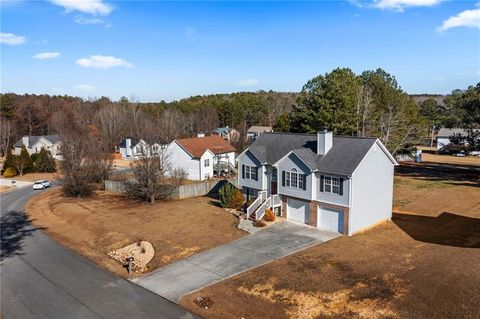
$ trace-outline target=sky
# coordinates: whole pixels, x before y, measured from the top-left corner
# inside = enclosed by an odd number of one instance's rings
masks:
[[[88,98],[104,96],[116,100],[123,96],[146,102],[169,101],[195,95],[265,90],[298,92],[309,79],[339,67],[349,67],[356,73],[381,68],[394,75],[403,89],[409,93],[446,94],[455,89],[464,89],[480,81],[480,1],[430,0],[369,0],[290,2],[253,2],[202,1],[180,2],[146,1],[62,0],[40,1],[1,0],[0,44],[1,92],[72,95]]]

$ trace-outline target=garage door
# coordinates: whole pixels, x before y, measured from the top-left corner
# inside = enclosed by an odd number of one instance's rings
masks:
[[[289,198],[287,202],[288,205],[287,210],[287,219],[302,223],[308,223],[308,203],[300,200],[297,200]]]
[[[339,233],[343,233],[343,224],[344,226],[343,212],[338,210],[328,208],[320,207],[318,209],[318,219],[317,223],[318,227],[324,229],[337,232]]]

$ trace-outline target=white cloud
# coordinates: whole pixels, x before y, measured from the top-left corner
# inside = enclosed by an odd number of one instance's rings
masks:
[[[76,23],[85,25],[94,24],[103,24],[107,23],[102,19],[97,17],[92,17],[76,16],[74,20]]]
[[[259,83],[260,82],[256,79],[252,78],[248,79],[247,79],[239,81],[237,85],[241,87],[253,87],[258,85]]]
[[[367,2],[362,0],[348,0],[352,4],[362,8],[364,7],[377,8],[387,10],[392,10],[396,11],[403,12],[405,8],[410,7],[426,7],[433,6],[445,0],[372,0],[371,2]]]
[[[33,56],[34,59],[44,60],[48,59],[52,59],[56,58],[60,56],[60,53],[58,52],[42,52],[44,53],[39,53]]]
[[[443,21],[442,25],[438,28],[439,31],[443,31],[447,30],[451,28],[460,27],[465,27],[480,28],[480,9],[473,9],[471,10],[466,10],[462,12],[455,16],[453,16],[444,21]]]
[[[75,85],[74,88],[76,90],[84,92],[89,92],[97,90],[95,89],[97,88],[91,85],[85,84],[77,84],[79,85]]]
[[[16,35],[12,33],[6,33],[0,32],[0,43],[3,43],[9,45],[20,45],[26,42],[26,38],[24,36]]]
[[[134,68],[133,64],[130,63],[125,60],[111,56],[93,55],[87,58],[82,58],[75,61],[76,64],[82,67],[101,69],[108,69],[114,67],[119,67]]]
[[[67,12],[76,11],[97,15],[107,15],[113,10],[113,6],[104,2],[103,0],[49,0],[53,3],[64,8]]]

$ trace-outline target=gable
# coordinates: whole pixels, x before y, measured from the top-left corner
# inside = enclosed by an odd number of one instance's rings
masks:
[[[295,168],[299,170],[305,174],[310,174],[313,170],[293,151],[288,154],[275,163],[276,166],[280,169],[289,171],[293,168]]]

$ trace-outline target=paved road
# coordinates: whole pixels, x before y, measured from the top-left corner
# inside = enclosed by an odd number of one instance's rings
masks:
[[[267,263],[340,236],[340,234],[286,221],[272,226],[254,234],[249,235],[207,251],[189,257],[162,268],[135,281],[138,284],[174,302],[178,303],[183,296],[230,277]]]
[[[0,195],[2,243],[1,248],[1,314],[4,319],[55,318],[169,318],[197,318],[177,305],[149,291],[100,268],[91,262],[58,244],[39,230],[33,228],[23,216],[22,209],[27,200],[35,194],[29,187]]]

